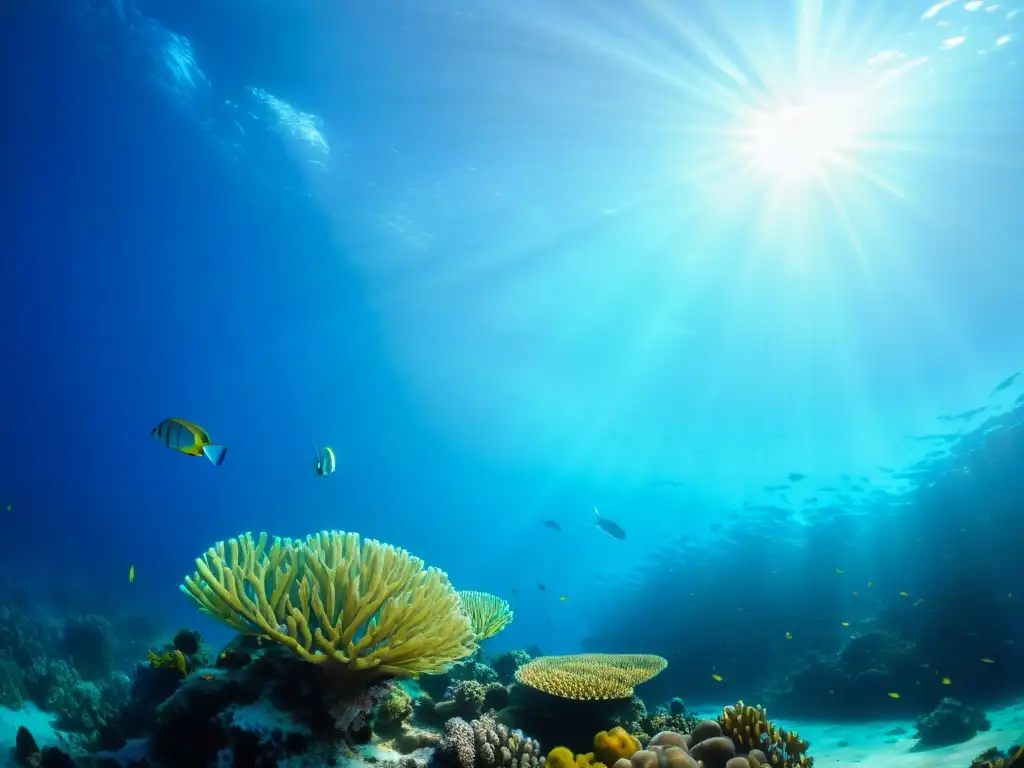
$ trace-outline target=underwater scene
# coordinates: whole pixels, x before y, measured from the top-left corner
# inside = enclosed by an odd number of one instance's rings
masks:
[[[1024,276],[1022,2],[989,0],[417,0],[23,0],[0,10],[5,105],[0,287],[3,446],[0,467],[0,768],[1024,768]]]

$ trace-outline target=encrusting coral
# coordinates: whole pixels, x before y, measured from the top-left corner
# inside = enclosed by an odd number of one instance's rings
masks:
[[[630,698],[634,687],[653,678],[667,667],[667,661],[660,656],[636,654],[606,654],[591,653],[561,656],[542,656],[518,668],[514,676],[518,682],[552,695],[579,700]]]
[[[458,592],[464,611],[470,619],[477,642],[493,637],[506,627],[513,620],[513,612],[508,602],[494,595],[478,591],[465,590]]]
[[[438,673],[454,662],[471,655],[477,648],[470,619],[462,612],[460,599],[442,570],[425,567],[423,561],[398,548],[343,531],[323,531],[301,540],[275,537],[270,542],[264,532],[255,540],[250,532],[217,544],[196,560],[196,571],[185,579],[181,589],[205,613],[244,634],[263,635],[284,646],[309,663],[330,662],[345,671],[370,676],[414,677],[422,673]]]

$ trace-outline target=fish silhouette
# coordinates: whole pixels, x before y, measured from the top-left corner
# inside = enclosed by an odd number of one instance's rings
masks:
[[[543,521],[543,525],[556,531],[562,532],[562,528],[556,521],[550,520]]]
[[[595,525],[602,530],[614,538],[622,540],[626,540],[626,534],[623,528],[614,522],[601,516],[596,507],[594,509],[596,519]]]

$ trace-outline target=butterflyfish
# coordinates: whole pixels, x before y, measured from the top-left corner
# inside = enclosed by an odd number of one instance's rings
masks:
[[[227,447],[214,444],[205,430],[194,423],[178,418],[166,418],[151,430],[151,436],[169,448],[190,456],[205,456],[215,465],[219,466],[223,461],[227,452]]]
[[[322,451],[318,448],[314,438],[313,442],[315,454],[315,462],[314,467],[316,476],[321,477],[328,477],[334,473],[336,468],[336,458],[335,453],[331,447],[325,446]]]

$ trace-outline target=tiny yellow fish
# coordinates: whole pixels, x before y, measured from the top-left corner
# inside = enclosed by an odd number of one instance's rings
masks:
[[[902,597],[907,598],[909,597],[909,593],[905,592],[906,591],[902,591],[898,594]]]
[[[712,677],[715,681],[719,682],[723,682],[723,677],[717,673],[713,673]]]
[[[792,634],[788,631],[785,634],[785,639],[788,640],[792,640],[793,638]]]
[[[134,564],[131,564],[129,568],[128,579],[129,577],[129,583],[133,583],[135,576],[135,571]]]
[[[563,595],[562,595],[557,599],[560,601],[567,601],[567,596]]]
[[[941,680],[941,684],[946,685],[950,685],[952,681],[949,677],[943,677]]]
[[[834,571],[838,574],[842,574],[844,571],[841,569],[838,568]]]
[[[887,694],[890,698],[895,699],[899,699],[901,695],[897,692],[890,692]]]
[[[992,658],[983,657],[979,660],[983,663],[990,664],[994,664],[995,662]]]
[[[873,582],[872,581],[868,581],[865,585],[869,588],[873,586]]]
[[[850,623],[846,621],[842,621],[844,622],[841,622],[841,626],[845,627],[849,627],[850,625]]]

